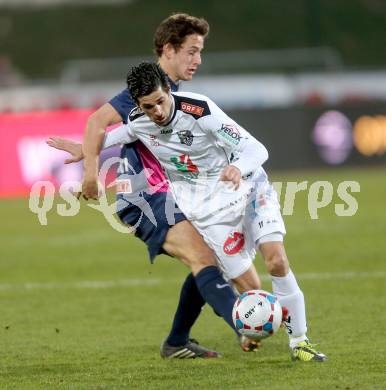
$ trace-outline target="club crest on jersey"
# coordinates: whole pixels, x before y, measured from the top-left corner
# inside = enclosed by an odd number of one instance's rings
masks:
[[[182,102],[181,105],[181,110],[187,113],[196,115],[201,117],[204,111],[204,108],[199,106],[194,105],[186,102]]]
[[[184,130],[177,132],[177,134],[181,143],[187,145],[187,146],[191,146],[193,142],[194,137],[191,131],[189,130]]]
[[[227,141],[235,145],[239,145],[241,138],[240,132],[238,129],[235,125],[226,124],[222,124],[222,128],[217,131],[219,135]]]
[[[229,255],[233,255],[238,253],[244,246],[245,242],[244,236],[242,233],[238,232],[232,232],[228,237],[225,242],[223,246],[223,250],[225,254]]]

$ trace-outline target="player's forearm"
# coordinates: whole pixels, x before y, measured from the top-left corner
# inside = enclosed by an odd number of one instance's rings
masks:
[[[121,117],[109,103],[106,103],[89,117],[86,128],[84,132],[83,145],[82,145],[84,157],[84,174],[89,177],[98,175],[99,159],[99,155],[102,149],[105,136],[106,128],[110,125],[121,122]]]
[[[248,174],[254,171],[258,168],[261,167],[268,158],[268,152],[264,145],[255,139],[254,138],[250,138],[238,155],[239,159],[231,164],[237,167],[240,171],[243,176]]]
[[[88,124],[88,125],[84,133],[83,143],[82,147],[84,158],[84,171],[85,175],[90,176],[98,176],[99,159],[99,155],[102,148],[103,143],[105,136],[105,130],[98,126]]]

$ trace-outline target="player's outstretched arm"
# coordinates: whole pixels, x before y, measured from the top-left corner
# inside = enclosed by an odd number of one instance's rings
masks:
[[[59,150],[67,151],[72,156],[66,159],[65,159],[64,163],[67,164],[73,163],[81,161],[84,157],[82,149],[82,144],[72,140],[59,137],[50,137],[46,142],[49,146]]]
[[[82,144],[84,159],[84,166],[82,190],[83,195],[85,199],[96,199],[98,196],[98,181],[99,159],[99,155],[104,141],[106,128],[111,125],[118,123],[122,121],[121,117],[117,111],[108,103],[106,103],[96,111],[88,118],[87,125],[84,131],[83,146]]]

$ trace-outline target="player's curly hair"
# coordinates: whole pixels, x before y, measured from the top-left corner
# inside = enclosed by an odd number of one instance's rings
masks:
[[[175,13],[162,21],[155,32],[153,41],[154,43],[154,52],[159,58],[162,54],[164,45],[168,43],[172,44],[176,51],[178,50],[185,40],[188,35],[195,34],[201,35],[205,38],[209,33],[209,24],[205,19],[192,16],[185,13]]]
[[[165,91],[168,91],[170,87],[165,73],[158,64],[151,62],[143,62],[138,65],[132,68],[127,75],[127,86],[130,93],[133,99],[138,103],[138,98],[144,96],[149,95],[160,87]]]

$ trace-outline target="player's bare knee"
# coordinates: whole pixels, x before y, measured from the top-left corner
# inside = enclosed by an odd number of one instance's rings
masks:
[[[262,286],[261,287],[261,282],[259,278],[256,280],[252,282],[251,281],[247,281],[241,280],[236,278],[232,280],[235,287],[240,294],[251,290],[260,290]]]
[[[194,274],[198,272],[203,268],[214,265],[217,266],[217,263],[214,255],[211,249],[207,245],[203,243],[203,245],[197,245],[188,249],[181,253],[179,257],[183,262],[189,266]]]
[[[261,289],[261,281],[253,264],[248,270],[239,276],[235,278],[231,279],[238,292],[241,293],[251,290],[256,290]]]
[[[278,251],[274,251],[270,253],[265,257],[265,261],[269,274],[275,276],[280,276],[278,277],[285,276],[289,271],[289,266],[287,257],[284,252]]]
[[[214,257],[213,253],[206,244],[202,237],[188,221],[182,221],[170,228],[163,244],[163,249],[169,254],[178,258],[188,265],[199,260],[200,258],[207,259]]]
[[[207,266],[216,265],[216,261],[211,250],[207,252],[198,254],[196,253],[189,257],[187,257],[187,261],[192,265],[196,267],[200,267],[203,268]]]

